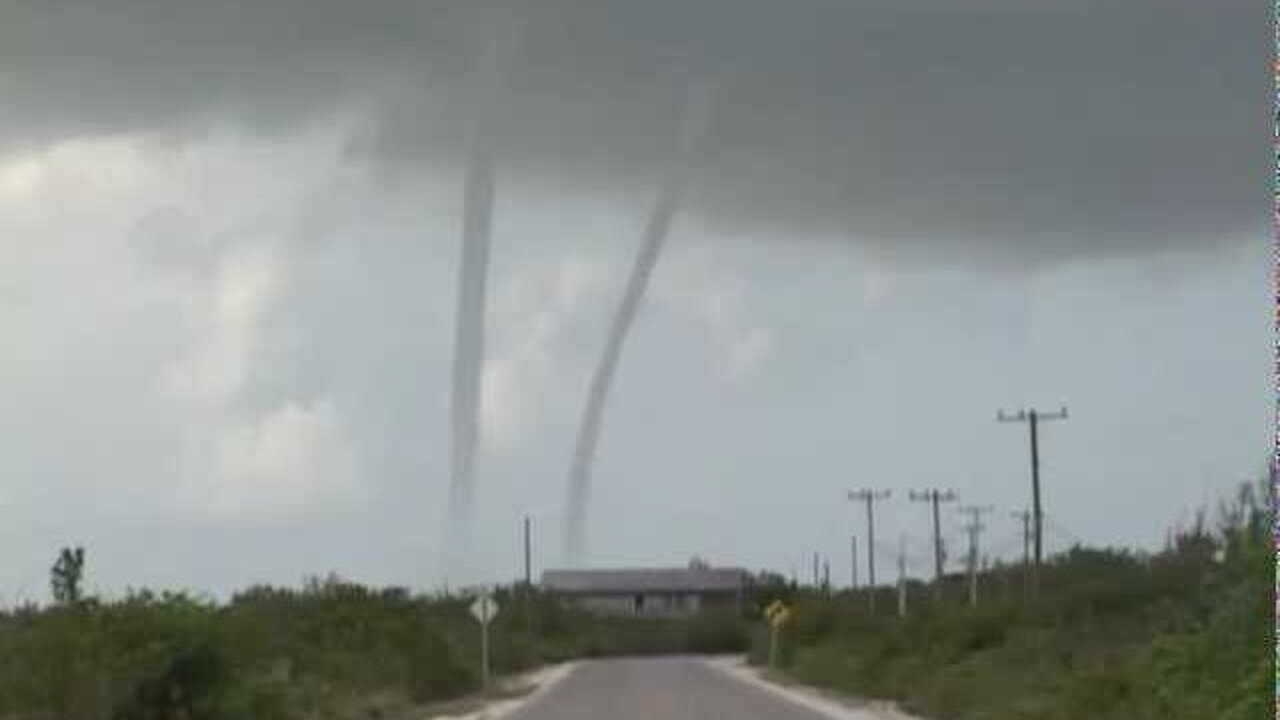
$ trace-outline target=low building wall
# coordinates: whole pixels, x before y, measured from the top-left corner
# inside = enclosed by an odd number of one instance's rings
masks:
[[[738,605],[737,594],[659,593],[637,593],[633,594],[577,594],[564,596],[566,600],[585,610],[601,614],[635,616],[671,617],[693,615],[705,609],[735,609]]]

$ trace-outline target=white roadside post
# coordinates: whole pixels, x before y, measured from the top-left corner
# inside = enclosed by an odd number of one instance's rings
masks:
[[[481,635],[481,673],[482,687],[487,689],[490,683],[489,646],[488,627],[490,622],[496,615],[498,611],[498,605],[487,592],[482,592],[473,602],[469,609],[480,625]]]

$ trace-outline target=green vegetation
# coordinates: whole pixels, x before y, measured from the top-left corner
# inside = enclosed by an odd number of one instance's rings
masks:
[[[1264,717],[1271,709],[1273,573],[1265,486],[1242,488],[1211,529],[1203,516],[1156,555],[1075,547],[1046,565],[1039,601],[1023,602],[1021,567],[999,567],[983,574],[984,602],[976,610],[965,605],[962,584],[948,583],[941,589],[914,583],[909,617],[897,619],[892,592],[882,591],[877,616],[867,614],[865,594],[814,595],[768,573],[757,576],[752,607],[782,598],[795,609],[780,646],[783,670],[799,680],[873,697],[899,700],[909,711],[940,720],[1248,720]],[[462,597],[414,595],[402,588],[370,588],[331,577],[307,581],[301,588],[253,587],[222,603],[181,593],[137,591],[113,602],[84,596],[85,552],[67,548],[50,570],[55,605],[0,611],[0,720],[284,720],[392,717],[417,705],[447,701],[479,690],[478,630]],[[769,644],[762,623],[730,614],[705,614],[689,620],[597,617],[567,608],[547,596],[504,588],[496,596],[503,609],[491,631],[492,668],[499,676],[573,658],[680,652],[743,652],[762,662]]]
[[[51,592],[56,603],[63,604],[73,604],[79,602],[82,595],[81,586],[83,576],[85,555],[82,547],[62,549],[57,560],[51,570]]]
[[[61,554],[53,572],[57,604],[47,608],[26,607],[0,614],[0,720],[213,720],[384,717],[419,704],[449,700],[479,689],[478,631],[463,597],[413,596],[403,588],[373,589],[331,578],[310,580],[300,589],[252,587],[223,604],[179,593],[134,592],[113,603],[79,596],[85,553],[68,549]],[[491,631],[492,667],[499,674],[521,671],[547,662],[579,657],[647,653],[744,651],[748,642],[740,617],[709,615],[690,620],[600,618],[573,611],[533,592],[527,598],[506,589],[497,594],[503,608]]]
[[[865,595],[842,594],[832,598],[796,597],[794,623],[785,630],[782,657],[783,670],[796,679],[869,697],[892,699],[922,716],[950,720],[1209,720],[1253,720],[1271,716],[1273,668],[1273,574],[1267,485],[1247,486],[1220,509],[1217,527],[1209,529],[1202,513],[1193,528],[1180,532],[1165,551],[1152,555],[1078,548],[1051,560],[1044,570],[1040,599],[1032,604],[1022,601],[1022,568],[997,568],[980,578],[988,593],[979,609],[968,608],[960,584],[945,586],[939,600],[931,586],[913,585],[908,618],[894,617],[895,598],[886,591],[878,599],[882,614],[868,616]],[[767,637],[758,631],[751,655],[759,663],[766,657]]]

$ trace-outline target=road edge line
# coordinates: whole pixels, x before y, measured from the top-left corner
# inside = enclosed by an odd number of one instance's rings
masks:
[[[568,661],[552,665],[545,666],[529,673],[526,679],[536,686],[530,691],[518,697],[496,700],[477,710],[457,715],[444,714],[428,716],[430,720],[500,720],[537,702],[553,688],[561,683],[579,667],[580,661]]]
[[[849,698],[843,702],[830,694],[806,685],[787,686],[766,678],[760,670],[748,664],[743,656],[722,656],[702,660],[707,666],[734,680],[757,688],[787,702],[800,706],[832,720],[922,720],[892,707],[881,707],[871,702],[861,706],[851,706]]]

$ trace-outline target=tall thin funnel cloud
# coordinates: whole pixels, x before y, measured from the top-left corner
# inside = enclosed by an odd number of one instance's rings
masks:
[[[464,205],[452,382],[451,410],[452,442],[449,528],[447,540],[450,566],[465,559],[469,540],[480,430],[479,413],[481,403],[486,289],[491,240],[495,189],[495,172],[489,127],[492,103],[488,101],[496,86],[497,51],[491,47],[477,76],[472,105],[472,134],[469,143],[463,198]]]
[[[475,147],[471,150],[465,183],[463,229],[455,339],[451,414],[453,430],[451,500],[451,517],[456,521],[464,521],[470,515],[474,489],[475,459],[479,436],[479,407],[481,400],[481,376],[484,354],[484,327],[487,268],[489,260],[494,189],[494,172],[492,156],[486,148]]]
[[[683,111],[679,141],[669,174],[659,191],[621,300],[607,336],[605,348],[591,380],[571,463],[563,540],[565,558],[571,565],[579,565],[584,561],[586,541],[586,514],[590,496],[592,472],[608,394],[618,367],[622,350],[669,232],[672,221],[681,203],[689,162],[707,123],[709,95],[705,88],[689,88]]]

